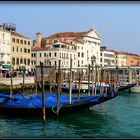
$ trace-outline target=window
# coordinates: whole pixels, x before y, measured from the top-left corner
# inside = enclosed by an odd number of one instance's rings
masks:
[[[51,66],[51,61],[49,61],[49,65]]]
[[[26,59],[24,59],[24,63],[26,66]]]
[[[28,41],[28,45],[30,45],[30,41]]]
[[[20,61],[21,65],[23,63],[23,59],[21,57]]]
[[[17,65],[19,65],[19,58],[17,58]]]
[[[82,53],[82,57],[84,57],[84,53]]]
[[[30,53],[30,49],[28,49],[28,53]]]
[[[74,55],[74,59],[76,59],[75,53]]]
[[[72,58],[72,54],[70,54],[70,58]]]
[[[22,52],[22,48],[20,48],[20,52]]]
[[[3,40],[4,38],[4,32],[3,34]]]
[[[30,59],[28,59],[28,65],[30,65]]]
[[[20,43],[23,44],[23,40],[20,40]]]
[[[44,53],[44,57],[46,57],[46,53]]]
[[[15,42],[15,38],[12,38],[12,42],[16,43]]]
[[[41,54],[40,52],[40,56],[41,58]]]
[[[34,53],[34,57],[36,57],[36,53]]]
[[[49,53],[49,57],[51,57],[51,53]]]
[[[80,52],[78,52],[78,57],[80,57]]]
[[[55,40],[54,39],[54,43],[57,43],[59,41]]]
[[[15,63],[15,58],[13,56],[12,61],[13,66]]]
[[[14,51],[14,46],[13,48],[13,53]]]
[[[25,46],[27,43],[27,41],[25,39],[24,42]]]
[[[7,61],[7,64],[10,64],[10,61]]]
[[[57,55],[55,51],[54,55],[56,58]]]
[[[80,66],[80,63],[78,59],[78,66]]]
[[[33,57],[33,53],[31,53],[32,58]]]
[[[57,64],[55,60],[55,62],[55,67]]]
[[[83,60],[82,59],[81,64],[83,64]]]
[[[18,46],[17,48],[17,53],[18,51]]]
[[[26,47],[25,49],[24,47],[24,53],[28,52],[27,51]]]
[[[19,43],[19,39],[16,39],[16,43]]]

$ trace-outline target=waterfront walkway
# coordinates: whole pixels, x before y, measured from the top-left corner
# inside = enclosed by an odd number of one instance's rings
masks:
[[[34,84],[35,82],[35,77],[34,76],[30,76],[28,77],[24,77],[25,84]],[[12,78],[13,80],[13,85],[19,85],[23,83],[23,77],[16,77]],[[11,83],[11,78],[1,78],[0,80],[0,84],[10,85]]]

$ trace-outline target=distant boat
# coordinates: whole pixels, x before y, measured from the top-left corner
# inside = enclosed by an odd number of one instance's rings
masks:
[[[132,87],[130,91],[134,93],[140,93],[140,81],[137,81],[137,82],[136,86]]]
[[[136,81],[135,83],[131,83],[126,85],[120,85],[118,88],[119,91],[122,91],[129,90],[136,86],[137,85]]]
[[[60,116],[68,113],[75,113],[81,110],[88,108],[92,106],[109,100],[116,97],[118,95],[113,91],[112,93],[98,94],[94,96],[83,96],[79,99],[76,97],[72,97],[72,102],[70,105],[69,100],[69,96],[67,95],[61,95],[60,98],[60,102],[58,107],[57,102],[57,95],[55,94],[46,94],[45,105],[46,103],[45,109],[46,107],[46,115],[56,115],[58,112]],[[6,96],[2,94],[0,94],[0,102],[1,100],[0,107],[0,114],[5,114],[9,115],[22,116],[26,115],[27,116],[33,115],[34,116],[38,116],[42,115],[42,95],[39,95],[35,97],[33,96],[31,96],[27,99],[24,98],[20,95],[18,95],[19,97],[14,98],[14,96],[12,100],[9,99],[8,95]]]

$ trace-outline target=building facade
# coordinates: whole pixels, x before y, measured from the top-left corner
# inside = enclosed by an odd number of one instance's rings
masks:
[[[36,49],[35,51],[35,48],[44,48],[48,49],[46,53],[46,56],[42,55],[41,56],[45,58],[40,58],[37,54],[36,57],[38,58],[33,58],[34,54],[32,54],[32,59],[32,63],[34,63],[33,61],[41,59],[40,60],[44,61],[47,60],[50,62],[46,63],[48,66],[48,64],[53,66],[54,65],[58,66],[58,60],[62,59],[61,60],[61,66],[64,67],[70,67],[70,61],[71,57],[73,61],[72,67],[75,68],[87,67],[90,64],[92,64],[92,62],[91,58],[94,56],[96,60],[95,61],[99,66],[100,64],[100,51],[101,37],[99,33],[94,29],[91,29],[91,30],[84,32],[68,32],[56,33],[48,37],[44,38],[41,39],[41,33],[36,33],[36,39],[34,42],[33,46],[32,53],[37,53],[37,50],[39,51],[39,49]]]
[[[11,39],[11,35],[10,31],[3,29],[3,27],[0,27],[0,65],[9,64],[10,64],[10,53]]]
[[[31,39],[28,38],[16,32],[11,32],[11,48],[10,59],[11,65],[12,65],[14,69],[20,69],[21,67],[25,67],[27,71],[28,69],[30,72],[31,68]]]
[[[43,65],[50,66],[54,66],[58,67],[59,63],[58,61],[61,60],[61,67],[65,68],[69,68],[70,64],[70,58],[74,59],[73,60],[72,65],[75,66],[76,66],[76,60],[75,62],[76,54],[76,46],[72,44],[68,43],[56,42],[48,43],[46,47],[40,47],[39,43],[38,42],[38,40],[37,42],[36,47],[32,48],[32,71],[36,70],[35,69],[35,65],[36,66],[40,65],[40,62],[42,62],[45,64]],[[36,36],[37,40],[40,38],[40,34],[39,36],[37,32]]]
[[[127,66],[127,62],[126,64],[127,60],[127,56],[125,52],[117,51],[115,52],[116,58],[116,65],[119,67]]]
[[[126,53],[127,58],[126,65],[129,66],[140,66],[140,55],[130,53]]]
[[[107,66],[111,67],[115,67],[116,65],[116,61],[115,56],[116,58],[114,50],[108,50],[107,47],[103,46],[103,48],[102,46],[100,52],[101,50],[101,54],[100,58],[101,56],[100,61],[102,67],[107,67]]]

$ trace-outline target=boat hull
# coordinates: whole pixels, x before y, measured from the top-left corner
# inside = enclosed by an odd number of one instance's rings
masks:
[[[109,100],[116,97],[117,96],[116,94],[113,96],[100,97],[100,96],[91,101],[86,101],[78,102],[77,100],[77,102],[73,104],[69,104],[61,106],[60,105],[60,109],[58,113],[58,115],[56,111],[57,106],[51,107],[47,107],[45,108],[46,116],[55,115],[60,116],[66,114],[70,114],[75,113],[82,110],[86,109],[94,105],[96,105]],[[0,114],[3,114],[13,116],[19,117],[20,116],[42,116],[42,111],[43,111],[42,107],[35,108],[29,107],[31,108],[27,107],[12,107],[8,106],[0,105]]]

